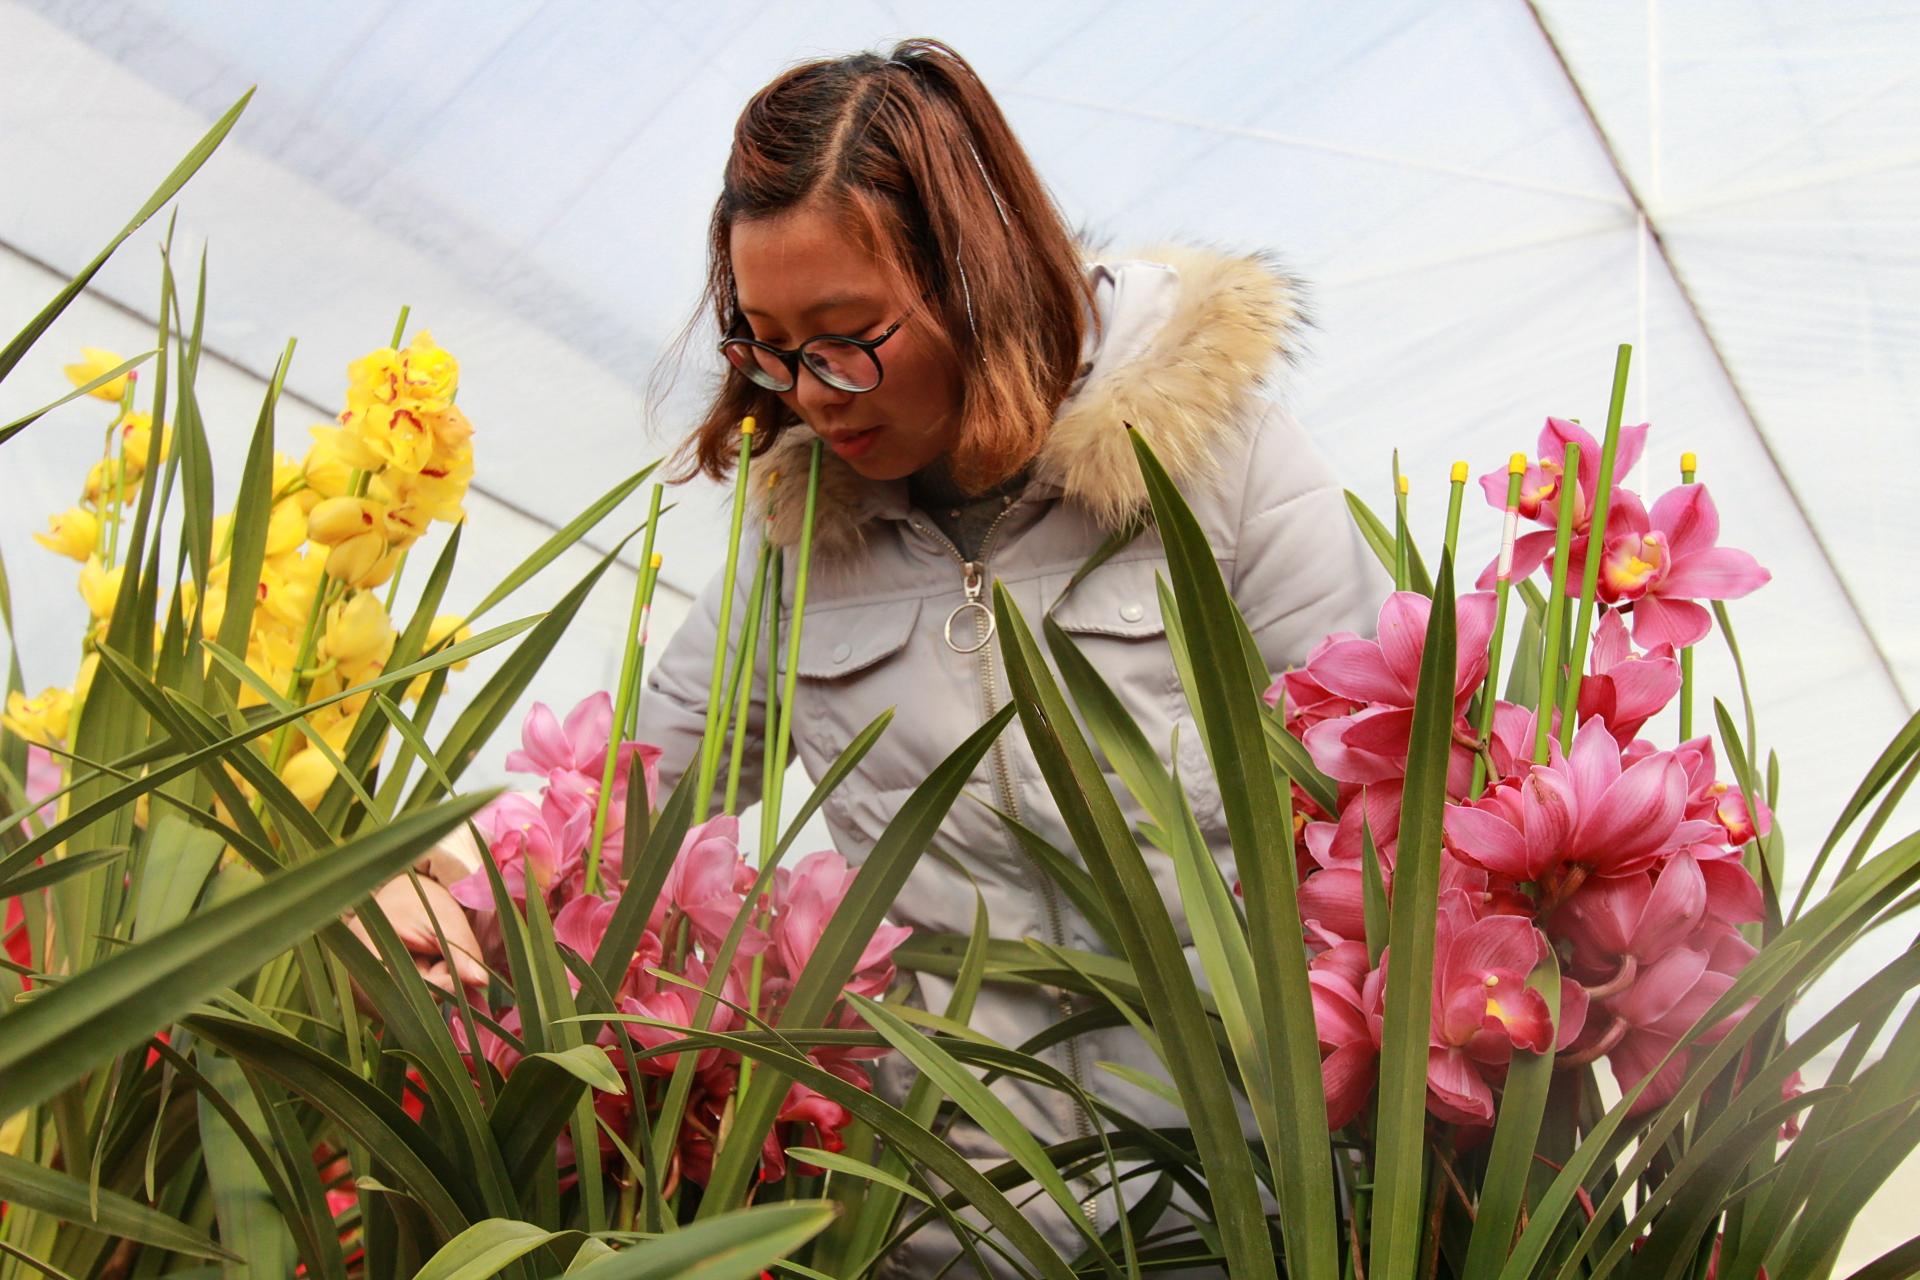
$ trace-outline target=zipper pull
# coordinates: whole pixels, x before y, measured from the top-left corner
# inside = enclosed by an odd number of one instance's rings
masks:
[[[982,600],[985,583],[984,566],[978,561],[963,562],[963,589],[966,599],[949,614],[945,624],[944,637],[949,648],[956,653],[968,655],[980,652],[993,639],[997,621],[993,612]],[[974,634],[970,642],[955,640],[955,623],[969,614],[974,620]]]

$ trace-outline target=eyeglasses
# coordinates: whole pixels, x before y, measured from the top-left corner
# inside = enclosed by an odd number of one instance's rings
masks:
[[[909,317],[904,316],[872,340],[830,334],[814,336],[792,349],[784,349],[747,337],[730,337],[719,343],[719,349],[737,370],[758,386],[773,392],[788,392],[796,386],[800,364],[804,364],[821,382],[834,389],[852,393],[870,392],[879,386],[885,374],[876,350],[900,329]]]

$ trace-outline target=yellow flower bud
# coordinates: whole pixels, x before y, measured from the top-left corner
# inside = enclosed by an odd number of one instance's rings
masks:
[[[105,569],[97,556],[89,556],[82,568],[78,585],[79,591],[94,618],[103,622],[111,618],[126,566],[121,565],[109,570]]]
[[[75,387],[83,386],[124,362],[124,357],[109,350],[91,347],[82,347],[82,360],[78,363],[64,366],[62,370]],[[117,403],[122,400],[129,375],[123,375],[89,392],[92,397]]]
[[[159,442],[156,456],[153,425],[150,415],[145,413],[128,413],[120,428],[123,436],[123,455],[131,476],[141,473],[152,463],[163,462],[167,456],[172,430],[163,424],[159,432]]]
[[[363,589],[381,585],[390,577],[399,556],[398,550],[391,550],[385,539],[378,533],[367,533],[347,540],[334,547],[327,557],[326,568],[329,575],[347,585]]]
[[[90,469],[84,486],[84,497],[98,506],[116,500],[130,505],[138,496],[138,477],[128,472],[118,460],[100,459]]]
[[[16,689],[7,695],[4,714],[0,714],[0,726],[21,738],[44,746],[54,740],[64,740],[67,736],[74,700],[72,693],[61,688],[47,688],[31,699]]]
[[[344,671],[359,672],[372,665],[383,663],[392,651],[397,635],[380,600],[372,592],[354,592],[328,611],[322,649],[323,656],[337,663]]]
[[[332,763],[318,750],[310,746],[293,753],[287,760],[280,771],[281,780],[301,803],[309,809],[316,808],[326,793],[337,773]]]
[[[307,536],[317,543],[336,547],[352,539],[368,535],[378,536],[384,512],[380,504],[365,498],[340,497],[326,499],[314,506],[307,519]]]
[[[266,535],[264,554],[269,557],[281,555],[294,550],[307,538],[308,524],[307,514],[296,498],[288,497],[277,502],[272,510]]]
[[[473,433],[473,426],[461,410],[450,404],[447,409],[430,419],[437,446],[441,450],[454,450],[469,442]]]
[[[48,518],[49,532],[32,535],[41,545],[60,554],[83,562],[97,550],[100,530],[99,520],[92,512],[75,506],[60,514]]]
[[[336,425],[316,425],[308,431],[314,441],[301,465],[309,487],[322,497],[340,497],[350,492],[352,471],[357,468],[372,469],[379,465],[379,459],[366,453]]]

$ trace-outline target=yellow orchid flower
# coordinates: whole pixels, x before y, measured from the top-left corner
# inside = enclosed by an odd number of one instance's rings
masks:
[[[297,549],[308,537],[307,513],[295,497],[282,498],[274,505],[266,534],[264,554],[269,557],[278,556]]]
[[[64,741],[67,736],[74,702],[73,693],[62,688],[48,688],[30,699],[17,689],[7,695],[4,714],[0,714],[0,725],[10,732],[30,742],[45,746],[51,741]]]
[[[341,415],[341,423],[347,434],[356,437],[361,447],[378,460],[378,466],[366,469],[393,466],[409,472],[418,472],[432,456],[435,439],[428,417],[408,401],[397,404],[378,402],[350,408]]]
[[[62,370],[75,387],[83,386],[124,362],[124,357],[110,350],[83,346],[81,350],[82,358],[80,362],[64,366]],[[127,382],[131,374],[125,374],[92,390],[88,395],[118,404],[123,399]]]
[[[92,512],[79,506],[48,518],[49,529],[48,533],[34,533],[33,538],[43,546],[64,556],[83,562],[99,548],[100,521]]]
[[[280,779],[301,803],[310,810],[318,806],[337,773],[332,763],[316,748],[308,746],[293,753],[280,769]]]
[[[103,458],[92,465],[87,476],[83,492],[86,500],[101,506],[113,501],[131,505],[137,498],[139,490],[138,476],[123,466],[120,460]]]
[[[98,556],[90,555],[81,569],[78,588],[92,615],[97,621],[104,622],[111,618],[125,571],[125,565],[116,566],[111,570],[104,568]]]
[[[380,459],[366,451],[357,439],[336,425],[315,425],[308,430],[313,441],[302,463],[308,487],[322,498],[346,496],[351,487],[352,472],[356,469],[370,470],[379,468]]]
[[[349,683],[355,683],[385,662],[393,648],[397,635],[380,600],[373,593],[363,591],[352,594],[329,609],[322,644],[322,657],[335,663]]]
[[[458,388],[459,368],[458,360],[435,342],[428,330],[420,330],[400,355],[400,386],[402,395],[417,402],[425,413],[438,414],[450,407]]]
[[[120,426],[123,438],[122,452],[131,477],[144,472],[151,462],[165,462],[171,442],[171,428],[162,424],[159,433],[159,446],[155,457],[153,444],[154,432],[151,414],[135,412],[127,414]]]
[[[462,625],[464,618],[460,615],[443,615],[435,616],[429,627],[423,653],[430,654],[444,642],[459,644],[472,638],[471,628]],[[416,702],[424,694],[430,675],[419,675],[409,682],[403,696]],[[450,670],[461,671],[468,667],[468,659],[461,659],[451,664]]]

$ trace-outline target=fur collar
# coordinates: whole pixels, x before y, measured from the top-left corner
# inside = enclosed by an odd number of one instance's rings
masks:
[[[1248,423],[1247,408],[1277,360],[1293,360],[1306,322],[1302,286],[1265,257],[1163,245],[1136,256],[1172,269],[1176,282],[1164,304],[1164,319],[1126,342],[1124,316],[1107,316],[1100,348],[1062,407],[1035,461],[1033,483],[1082,506],[1105,528],[1117,528],[1147,504],[1145,489],[1123,423],[1137,426],[1177,483],[1217,483],[1222,443]],[[872,518],[905,514],[904,484],[867,481],[836,456],[824,454],[813,547],[823,559],[859,549]],[[813,432],[796,424],[786,429],[754,470],[774,473],[763,511],[769,540],[781,546],[798,543]],[[1132,350],[1114,350],[1117,339]]]

